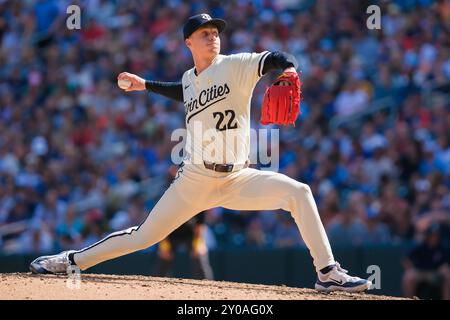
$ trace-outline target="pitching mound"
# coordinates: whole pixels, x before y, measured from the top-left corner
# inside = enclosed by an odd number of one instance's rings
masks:
[[[403,298],[366,294],[333,293],[329,294],[319,293],[311,289],[296,288],[283,286],[263,285],[218,281],[150,277],[142,276],[129,276],[82,274],[79,288],[74,287],[74,283],[68,283],[68,276],[40,275],[33,275],[29,273],[12,273],[10,274],[0,274],[0,299],[61,299],[65,300],[84,299],[90,300],[117,299],[136,299],[169,300],[177,299],[186,300],[190,299],[207,300],[309,300],[345,299],[356,300],[382,300],[401,299]]]

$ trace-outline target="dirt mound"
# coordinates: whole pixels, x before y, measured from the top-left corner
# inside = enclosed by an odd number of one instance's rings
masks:
[[[67,276],[43,275],[33,275],[29,273],[12,273],[10,274],[0,274],[0,299],[61,299],[66,300],[85,299],[89,300],[118,299],[136,299],[169,300],[177,299],[184,300],[194,299],[203,300],[308,300],[346,299],[355,300],[382,300],[401,299],[403,298],[365,294],[338,293],[324,294],[311,289],[297,288],[282,286],[249,284],[232,282],[199,280],[137,276],[128,276],[85,274],[81,274],[81,281],[77,289],[76,282],[71,282]]]

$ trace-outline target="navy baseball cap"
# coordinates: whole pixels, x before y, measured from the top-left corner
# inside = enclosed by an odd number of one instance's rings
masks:
[[[184,39],[187,39],[188,37],[202,26],[206,24],[211,24],[217,27],[219,33],[220,33],[224,30],[226,26],[226,22],[224,20],[216,18],[212,18],[207,14],[204,13],[192,16],[191,16],[185,24],[183,28]]]

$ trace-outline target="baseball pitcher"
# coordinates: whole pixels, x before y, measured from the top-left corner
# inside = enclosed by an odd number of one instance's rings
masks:
[[[351,276],[334,259],[328,238],[321,221],[316,204],[309,186],[279,173],[248,168],[250,148],[250,106],[253,89],[260,78],[271,70],[283,70],[282,74],[265,93],[260,120],[261,124],[293,124],[299,112],[301,82],[297,70],[297,62],[292,55],[281,52],[244,53],[228,55],[220,54],[220,34],[227,24],[224,20],[211,18],[208,14],[199,14],[189,18],[183,29],[185,43],[192,53],[194,66],[183,74],[181,83],[171,83],[146,80],[136,75],[124,72],[118,76],[118,81],[130,83],[128,87],[121,86],[127,92],[148,90],[176,100],[184,104],[187,135],[184,160],[174,180],[147,217],[140,225],[121,231],[112,233],[100,241],[80,250],[65,251],[57,255],[40,257],[30,263],[30,270],[34,273],[65,273],[68,266],[75,265],[84,270],[108,260],[147,248],[163,240],[169,234],[198,213],[218,206],[234,210],[271,210],[282,209],[291,213],[310,252],[318,277],[315,288],[321,291],[340,291],[359,292],[370,288],[371,281]]]

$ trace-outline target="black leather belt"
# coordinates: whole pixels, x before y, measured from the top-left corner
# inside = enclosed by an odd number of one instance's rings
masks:
[[[204,160],[204,164],[206,168],[217,172],[232,172],[234,168],[235,165],[233,164],[223,164],[209,163],[205,161]],[[242,168],[247,168],[249,164],[249,161],[247,160]]]

